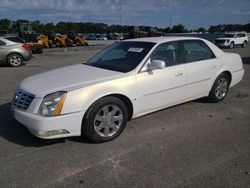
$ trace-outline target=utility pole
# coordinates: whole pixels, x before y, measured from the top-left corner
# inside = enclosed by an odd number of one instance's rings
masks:
[[[122,20],[121,16],[122,8],[121,0],[119,0],[119,13],[120,13],[119,17],[120,21],[120,26],[122,21],[121,18]]]
[[[172,27],[172,16],[170,16],[170,30]]]

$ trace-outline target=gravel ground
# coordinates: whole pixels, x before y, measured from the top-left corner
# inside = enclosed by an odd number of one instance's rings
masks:
[[[65,52],[46,52],[42,55],[36,54],[27,65],[18,68],[0,67],[0,153],[0,187],[113,187],[238,187],[250,187],[250,66],[250,45],[246,48],[237,48],[227,51],[239,53],[244,61],[245,75],[243,81],[235,87],[231,88],[226,98],[222,103],[214,104],[208,103],[204,100],[197,100],[170,108],[130,121],[122,135],[113,141],[102,144],[92,144],[86,138],[81,137],[53,140],[41,140],[31,135],[24,126],[12,119],[8,106],[17,85],[21,80],[30,75],[63,66],[80,63],[99,51],[95,49],[87,49]]]

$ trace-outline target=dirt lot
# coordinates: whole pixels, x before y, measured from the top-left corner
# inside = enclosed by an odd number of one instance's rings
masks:
[[[47,52],[41,55],[37,55],[26,65],[19,68],[0,66],[0,77],[1,81],[0,90],[0,187],[94,187],[206,187],[250,187],[250,45],[246,48],[238,48],[226,51],[239,53],[243,58],[245,73],[243,81],[229,91],[227,98],[222,103],[216,104],[207,103],[203,100],[197,100],[170,108],[130,121],[122,135],[114,141],[102,144],[93,144],[83,137],[54,140],[42,140],[34,137],[19,123],[13,120],[8,109],[8,105],[14,93],[15,88],[21,80],[30,75],[62,66],[80,63],[96,53],[96,49],[88,50],[88,49],[64,52]]]

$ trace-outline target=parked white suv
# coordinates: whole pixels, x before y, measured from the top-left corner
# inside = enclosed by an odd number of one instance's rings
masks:
[[[230,33],[226,34],[222,37],[215,40],[215,44],[220,47],[227,47],[234,48],[234,46],[239,45],[243,47],[246,47],[248,42],[248,37],[246,33],[242,32],[237,32],[239,33]]]

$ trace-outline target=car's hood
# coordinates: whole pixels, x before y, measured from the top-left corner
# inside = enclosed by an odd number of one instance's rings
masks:
[[[20,83],[19,87],[24,90],[35,95],[36,97],[41,98],[48,94],[59,91],[68,91],[76,89],[83,87],[89,86],[89,85],[101,82],[106,81],[124,76],[124,73],[117,72],[103,69],[90,66],[82,64],[77,64],[79,65],[68,66],[42,73],[31,76],[25,79]]]
[[[226,38],[220,37],[222,38],[216,38],[216,40],[232,40],[234,38]]]

